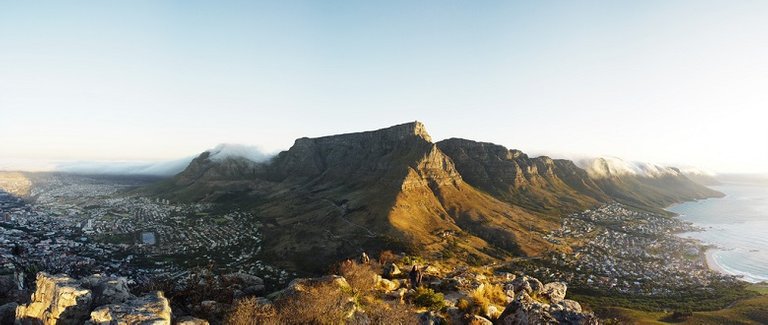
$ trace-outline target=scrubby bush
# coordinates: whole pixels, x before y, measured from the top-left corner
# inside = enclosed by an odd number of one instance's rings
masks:
[[[361,296],[366,294],[373,290],[377,285],[379,276],[374,270],[375,265],[369,264],[359,264],[353,261],[347,261],[339,265],[338,270],[339,275],[343,276],[349,284],[353,292],[357,296]]]
[[[404,258],[403,256],[402,263],[405,265],[424,264],[424,261],[422,257],[418,256],[405,256]]]
[[[379,257],[378,262],[383,265],[387,263],[394,262],[397,258],[397,256],[390,250],[385,250],[380,253]]]
[[[365,307],[365,317],[361,319],[358,323],[363,324],[377,324],[396,325],[400,324],[404,325],[409,324],[416,324],[418,321],[418,316],[409,305],[396,303],[388,303],[381,301],[377,301]]]
[[[280,324],[278,315],[273,305],[269,304],[261,304],[258,300],[253,297],[238,300],[226,318],[226,324],[239,325],[275,325]]]
[[[261,324],[343,324],[354,308],[354,303],[349,294],[333,283],[321,283],[302,287],[302,290],[288,294],[278,299],[272,304],[261,304],[257,298],[247,298],[237,301],[226,316],[226,324],[244,325]]]
[[[433,290],[428,288],[421,288],[421,287],[416,290],[416,294],[414,295],[412,300],[415,305],[426,308],[430,310],[436,311],[441,310],[445,305],[445,301],[443,293],[437,293]]]
[[[502,306],[506,305],[507,297],[500,285],[485,284],[474,290],[470,295],[469,307],[468,307],[463,311],[473,314],[486,315],[488,311],[488,307],[492,304]]]
[[[343,322],[354,307],[354,302],[349,294],[346,293],[337,286],[331,283],[325,283],[306,287],[305,290],[278,300],[275,303],[278,313],[280,323],[285,324],[338,324]]]
[[[459,298],[461,299],[458,299],[456,304],[455,306],[461,311],[465,313],[471,313],[472,311],[472,303],[468,300],[463,298]]]

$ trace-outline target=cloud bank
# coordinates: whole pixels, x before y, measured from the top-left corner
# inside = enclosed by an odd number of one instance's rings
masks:
[[[237,157],[245,158],[254,162],[262,162],[267,160],[273,156],[272,154],[267,154],[258,147],[238,144],[223,143],[218,145],[214,148],[205,151],[210,152],[209,159],[213,161],[220,161],[228,158]]]
[[[598,157],[600,158],[583,159],[576,162],[579,166],[587,171],[591,178],[604,178],[612,176],[637,176],[655,178],[670,175],[678,175],[681,173],[674,168],[666,167],[652,163],[642,162],[635,162],[627,161],[614,157]]]

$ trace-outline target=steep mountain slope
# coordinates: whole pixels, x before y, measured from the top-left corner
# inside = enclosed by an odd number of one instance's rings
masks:
[[[213,161],[206,152],[197,157],[186,170],[164,185],[167,197],[178,199],[220,201],[237,197],[258,213],[260,221],[264,224],[265,254],[306,269],[317,269],[325,261],[356,254],[363,249],[374,250],[388,248],[405,249],[426,254],[442,254],[481,261],[506,256],[511,252],[524,255],[535,255],[552,246],[540,236],[556,225],[553,220],[497,199],[476,189],[465,182],[450,159],[434,144],[421,123],[415,122],[374,131],[315,138],[299,138],[290,149],[279,154],[268,162],[260,163],[231,157],[225,160]]]
[[[510,150],[500,145],[453,138],[436,143],[438,147],[455,161],[458,170],[468,183],[502,200],[531,210],[558,214],[583,210],[611,200],[585,172],[569,160],[554,160],[548,157],[530,158],[519,150]]]
[[[375,252],[382,249],[407,250],[414,253],[481,263],[516,255],[531,256],[550,250],[568,250],[545,241],[544,235],[558,224],[560,215],[617,200],[658,209],[673,202],[717,194],[693,182],[673,170],[662,170],[655,176],[616,172],[602,165],[586,170],[567,160],[554,160],[547,157],[531,158],[519,151],[492,144],[460,139],[450,139],[434,144],[421,123],[415,122],[372,131],[313,138],[298,138],[291,148],[268,160],[236,155],[221,155],[215,150],[205,152],[193,160],[185,170],[151,190],[173,200],[218,202],[233,204],[252,210],[263,225],[264,244],[262,257],[292,269],[318,270],[331,261],[355,255],[364,250]]]

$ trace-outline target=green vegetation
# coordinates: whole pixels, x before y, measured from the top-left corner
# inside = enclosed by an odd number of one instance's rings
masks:
[[[689,314],[685,311],[662,312],[664,311],[652,312],[642,311],[624,308],[604,308],[599,312],[599,316],[604,319],[606,324],[636,324],[640,325],[653,324],[695,324],[699,325],[740,324],[747,324],[751,325],[764,324],[768,324],[768,296],[763,295],[738,302],[727,308],[715,311],[701,312],[693,312]]]
[[[689,291],[681,291],[669,296],[652,296],[630,295],[606,291],[580,288],[573,288],[570,292],[570,298],[591,306],[596,310],[609,306],[620,307],[645,311],[656,311],[673,310],[682,311],[686,310],[699,311],[710,311],[722,309],[737,301],[755,297],[758,293],[748,290],[743,283],[728,283],[713,284],[711,292],[698,289],[693,289]]]
[[[413,303],[418,306],[426,308],[430,310],[437,311],[441,310],[445,305],[445,299],[443,293],[437,293],[433,290],[428,288],[418,288],[414,297],[413,298]]]

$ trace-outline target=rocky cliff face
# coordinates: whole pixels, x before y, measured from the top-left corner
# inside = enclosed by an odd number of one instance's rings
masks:
[[[36,276],[36,289],[31,298],[31,303],[16,307],[16,324],[57,324],[61,325],[74,324],[170,324],[171,311],[168,302],[161,293],[157,293],[143,297],[136,297],[129,292],[124,278],[113,278],[98,276],[93,276],[78,281],[65,275],[51,275],[41,272]]]
[[[455,138],[439,142],[437,146],[454,161],[460,173],[468,183],[507,202],[537,211],[546,212],[571,212],[586,209],[611,200],[584,171],[568,160],[554,160],[548,157],[531,158],[519,150],[511,150],[499,145]]]
[[[256,162],[242,158],[212,159],[207,151],[195,159],[183,173],[156,189],[166,197],[177,200],[234,202],[255,210],[263,225],[265,257],[285,262],[284,267],[315,271],[324,267],[322,260],[333,260],[358,254],[361,250],[376,251],[383,249],[408,250],[421,254],[443,254],[466,260],[487,261],[516,255],[536,255],[543,251],[561,249],[543,239],[543,234],[554,228],[559,215],[616,200],[659,207],[668,202],[707,194],[704,188],[679,178],[648,180],[596,178],[570,161],[540,157],[532,158],[519,151],[492,144],[460,139],[450,139],[433,144],[423,124],[414,122],[372,131],[296,140],[293,146],[268,161]],[[647,191],[659,196],[650,198],[636,191]]]

